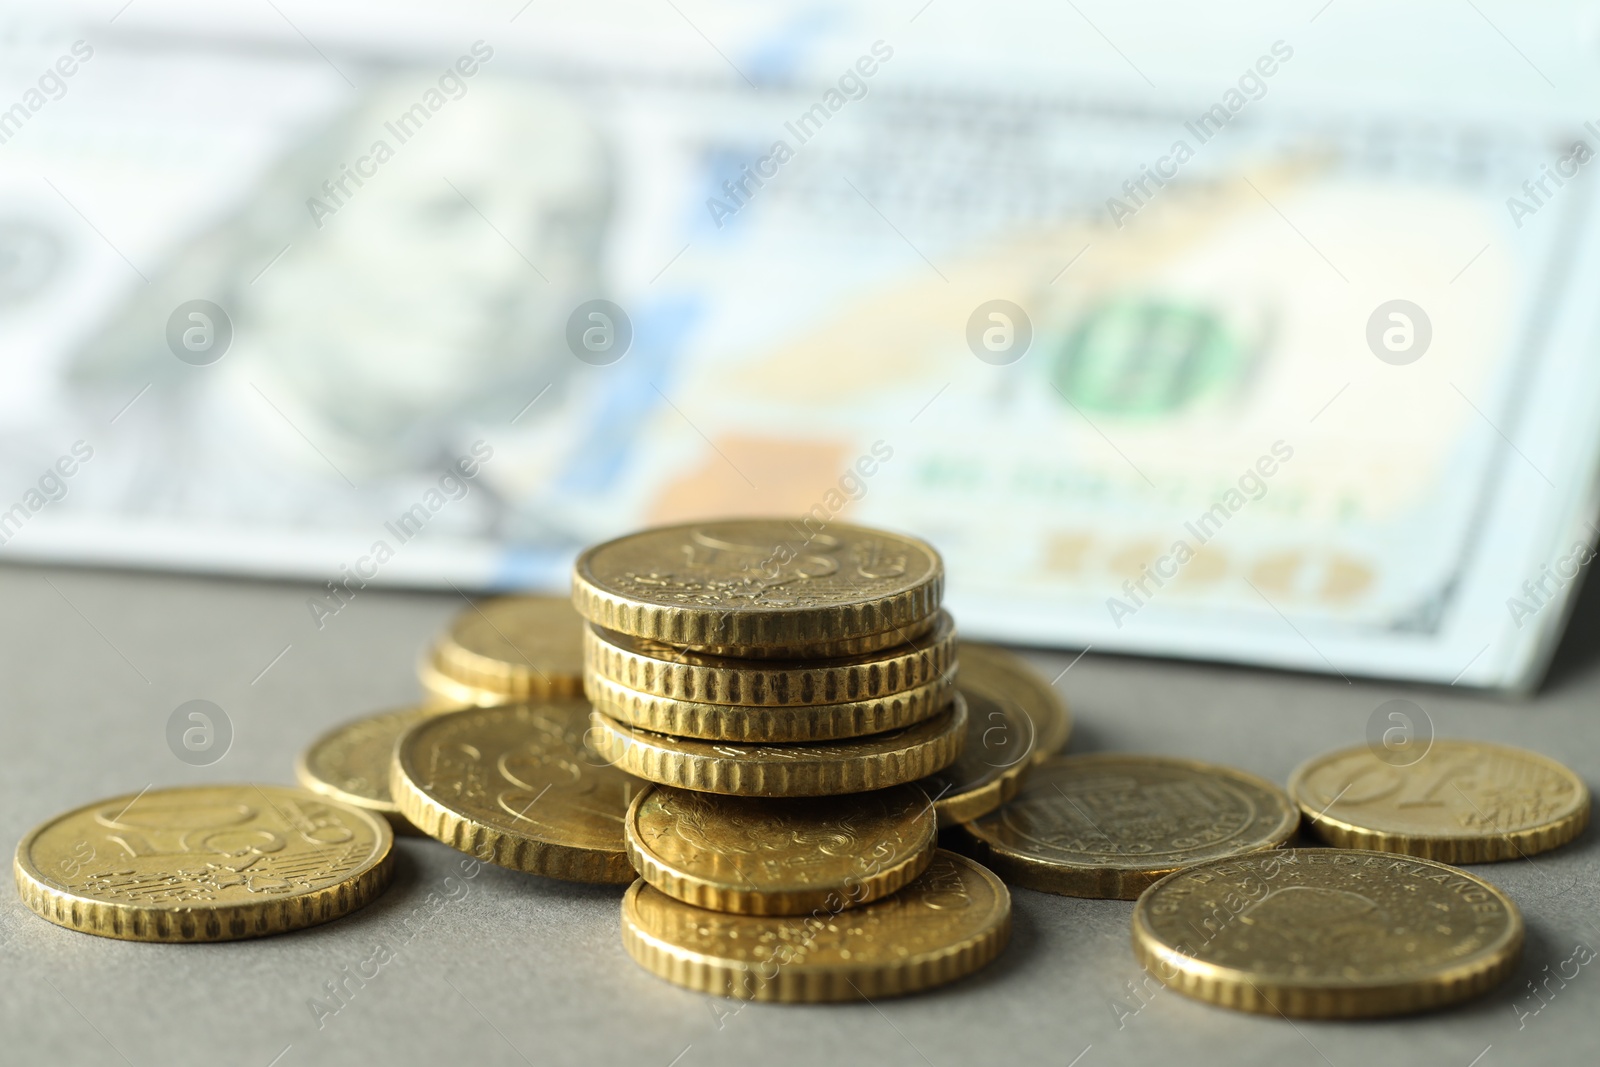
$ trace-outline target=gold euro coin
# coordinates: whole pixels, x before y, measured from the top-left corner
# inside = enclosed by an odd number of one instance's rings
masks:
[[[644,785],[609,764],[586,744],[590,705],[584,700],[565,699],[459,710],[431,717],[412,726],[398,742],[391,771],[391,790],[403,815],[427,835],[499,866],[573,881],[622,884],[632,880],[621,823],[633,796]]]
[[[739,742],[780,743],[851,738],[898,729],[931,717],[947,705],[956,672],[952,667],[934,681],[893,694],[832,704],[800,705],[733,705],[681,700],[633,690],[591,672],[586,679],[587,694],[598,710],[621,723],[675,736]]]
[[[1334,846],[1407,854],[1452,863],[1478,863],[1522,858],[1560,846],[1576,837],[1589,821],[1590,799],[1586,784],[1568,768],[1539,754],[1515,748],[1469,740],[1436,739],[1422,757],[1405,764],[1391,763],[1366,745],[1324,754],[1301,765],[1291,776],[1289,790],[1319,837]]]
[[[963,641],[958,644],[960,663],[959,676],[963,684],[975,686],[1025,713],[1032,725],[1031,758],[1036,764],[1058,754],[1065,748],[1071,732],[1072,718],[1064,699],[1049,681],[1021,657],[996,645]]]
[[[393,873],[393,833],[383,817],[298,788],[250,784],[167,788],[110,798],[61,814],[29,832],[18,845],[13,868],[21,900],[48,921],[74,930],[117,939],[153,942],[214,942],[268,935],[332,921],[371,902],[387,887]]]
[[[934,717],[901,730],[860,738],[810,744],[739,744],[673,737],[628,727],[596,711],[592,717],[596,730],[590,735],[595,748],[628,773],[661,784],[697,791],[744,796],[777,797],[808,797],[863,792],[911,782],[946,767],[957,758],[966,739],[967,713],[965,702],[957,692],[947,708]]]
[[[1366,850],[1290,849],[1206,862],[1170,874],[1142,894],[1134,910],[1132,935],[1135,958],[1156,978],[1189,996],[1244,1011],[1298,1018],[1341,1019],[1404,1014],[1436,1008],[1483,994],[1505,980],[1515,968],[1523,946],[1524,926],[1516,905],[1496,887],[1468,873],[1439,863]]]
[[[438,711],[432,708],[406,708],[381,713],[344,723],[316,739],[296,760],[296,776],[300,784],[311,791],[384,816],[397,833],[414,834],[418,832],[402,815],[390,792],[389,779],[395,743],[410,726]]]
[[[996,809],[1014,796],[1029,769],[1039,760],[1041,745],[1051,754],[1063,747],[1070,731],[1070,717],[1063,702],[1046,681],[1022,659],[995,646],[962,641],[959,648],[960,661],[957,686],[968,704],[968,739],[959,758],[947,768],[923,780],[920,785],[935,802],[941,828],[971,821]]]
[[[977,855],[1011,883],[1039,890],[1079,897],[1133,899],[1154,882],[1175,869],[1210,860],[1280,847],[1298,827],[1301,813],[1281,790],[1263,779],[1229,768],[1182,759],[1128,754],[1057,756],[1034,767],[1014,799],[994,812],[962,826]]]
[[[665,894],[702,908],[750,915],[797,915],[819,910],[836,912],[889,895],[913,880],[929,865],[936,847],[937,821],[927,797],[913,784],[843,797],[772,798],[724,796],[656,786],[636,796],[625,823],[629,859],[644,880]]]
[[[941,612],[933,629],[920,641],[865,655],[830,659],[742,660],[691,651],[590,626],[584,633],[585,664],[590,674],[642,693],[696,703],[766,706],[818,705],[872,700],[935,682],[956,662],[955,626],[948,613]]]
[[[860,637],[812,641],[802,645],[769,645],[763,646],[731,645],[677,646],[712,655],[736,659],[783,659],[838,658],[864,655],[901,645],[917,642],[932,630],[938,621],[938,611],[923,619],[879,633]]]
[[[469,606],[458,613],[418,669],[424,687],[447,702],[482,705],[520,700],[582,696],[583,653],[582,640],[583,621],[566,598],[529,595],[496,597]]]
[[[804,655],[874,651],[873,638],[895,645],[907,639],[898,632],[919,625],[936,612],[942,595],[943,563],[934,548],[915,538],[837,523],[812,532],[800,520],[747,519],[677,525],[647,530],[591,547],[579,556],[574,566],[573,601],[579,613],[605,630],[673,645],[695,648],[739,649],[746,657],[768,648]]]
[[[472,706],[492,706],[515,700],[506,695],[466,685],[444,675],[433,665],[431,650],[418,661],[417,673],[423,694],[422,704],[433,710],[444,710]]]
[[[698,908],[660,892],[641,879],[626,892],[622,906],[622,937],[625,949],[642,966],[666,980],[698,992],[762,1001],[795,1002],[857,1001],[906,994],[954,981],[983,967],[1001,953],[1010,935],[1010,897],[1005,885],[982,865],[940,849],[926,870],[901,891],[851,910],[790,917],[728,914]]]

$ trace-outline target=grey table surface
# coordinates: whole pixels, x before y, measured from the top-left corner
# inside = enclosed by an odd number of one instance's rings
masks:
[[[1392,1022],[1310,1023],[1238,1014],[1164,991],[1136,996],[1127,902],[1078,900],[1015,889],[1013,941],[1000,959],[978,975],[927,994],[866,1005],[743,1005],[682,991],[637,968],[619,945],[618,888],[576,886],[491,868],[465,879],[457,853],[430,840],[402,839],[395,884],[369,908],[324,927],[254,941],[181,946],[126,943],[69,932],[31,915],[12,893],[0,911],[0,1061],[11,1063],[302,1065],[339,1063],[628,1064],[820,1063],[1097,1065],[1148,1063],[1496,1064],[1592,1060],[1600,1026],[1600,959],[1565,980],[1551,977],[1600,948],[1600,854],[1593,829],[1567,848],[1528,860],[1475,868],[1517,900],[1529,926],[1520,970],[1502,989],[1462,1007]],[[453,595],[367,591],[318,631],[304,603],[308,589],[289,584],[101,571],[0,566],[0,837],[9,843],[57,811],[153,784],[292,780],[293,757],[317,731],[363,712],[416,699],[415,657],[462,601]],[[1600,783],[1599,596],[1584,595],[1546,688],[1531,700],[1215,666],[1085,655],[1058,682],[1078,717],[1070,749],[1178,754],[1235,765],[1281,783],[1304,757],[1361,739],[1375,707],[1401,695],[1425,709],[1439,735],[1489,739],[1540,749]],[[189,767],[167,749],[166,722],[176,705],[200,697],[224,708],[235,730],[230,751],[211,767]],[[383,943],[395,956],[330,1015],[310,1005]],[[1028,653],[1051,678],[1072,662],[1072,654]]]

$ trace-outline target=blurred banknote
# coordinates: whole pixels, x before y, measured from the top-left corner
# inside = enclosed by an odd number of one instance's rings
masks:
[[[1503,687],[1537,680],[1590,552],[1599,378],[1586,297],[1596,283],[1589,188],[1539,179],[1579,168],[1591,131],[1274,111],[1272,85],[1296,69],[1292,43],[1263,41],[1260,60],[1203,106],[1127,106],[1112,94],[992,91],[907,73],[903,45],[865,30],[834,73],[794,75],[805,35],[792,27],[733,57],[741,79],[528,63],[479,38],[428,61],[167,43],[109,49],[65,35],[9,45],[6,84],[29,85],[66,55],[75,67],[0,119],[0,341],[11,354],[0,410],[0,555],[311,577],[339,604],[370,583],[560,588],[577,547],[644,524],[744,513],[800,515],[799,538],[843,519],[918,532],[946,554],[952,607],[967,634],[1027,644],[1219,659],[1332,672]]]

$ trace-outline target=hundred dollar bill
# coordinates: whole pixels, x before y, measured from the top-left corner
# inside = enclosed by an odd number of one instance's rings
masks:
[[[863,18],[819,40],[780,26],[729,52],[730,71],[687,75],[579,56],[548,64],[478,33],[381,62],[357,48],[118,47],[116,78],[98,77],[106,49],[73,34],[14,45],[4,54],[24,115],[0,124],[0,340],[16,355],[0,418],[0,555],[309,577],[308,627],[329,628],[370,584],[560,589],[579,546],[646,524],[732,514],[796,515],[801,537],[844,519],[919,533],[945,553],[951,608],[973,638],[1486,686],[1528,686],[1540,676],[1592,546],[1600,368],[1583,294],[1598,280],[1587,167],[1600,139],[1581,124],[1379,118],[1278,102],[1303,62],[1294,41],[1267,39],[1213,87],[1157,104],[1042,83],[1024,94],[929,74],[926,41],[871,29]]]

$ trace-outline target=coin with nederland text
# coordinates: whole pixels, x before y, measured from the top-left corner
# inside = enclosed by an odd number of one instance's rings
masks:
[[[1282,846],[1296,830],[1301,815],[1285,794],[1271,783],[1239,770],[1184,759],[1126,754],[1092,754],[1052,758],[1033,768],[1018,795],[999,809],[961,827],[975,854],[1016,885],[1073,896],[1132,899],[1166,873],[1195,863]]]

